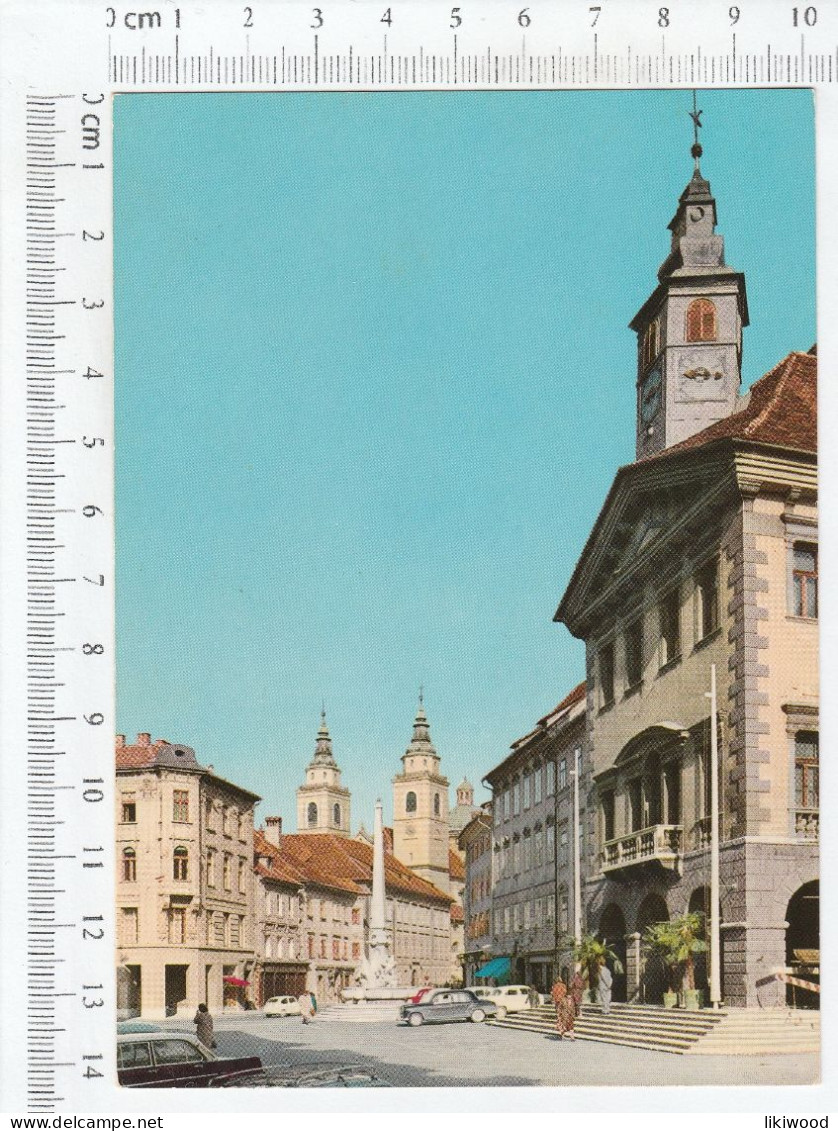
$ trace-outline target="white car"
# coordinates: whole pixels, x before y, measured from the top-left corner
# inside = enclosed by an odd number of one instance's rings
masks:
[[[264,1016],[269,1017],[279,1017],[296,1015],[300,1015],[301,1011],[299,1002],[297,997],[289,996],[279,996],[268,999],[265,1003],[263,1010]]]
[[[497,1016],[501,1018],[508,1013],[518,1012],[530,1008],[529,999],[529,987],[525,985],[507,985],[491,987],[469,987],[482,998],[493,1002],[498,1008]]]

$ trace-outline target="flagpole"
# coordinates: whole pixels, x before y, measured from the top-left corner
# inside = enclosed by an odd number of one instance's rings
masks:
[[[579,802],[579,776],[580,748],[577,747],[574,752],[573,793],[574,841],[574,937],[576,944],[581,943],[581,925],[582,921],[581,908],[581,850],[579,832],[580,809]]]
[[[714,663],[711,667],[710,713],[710,785],[711,789],[710,808],[710,971],[709,988],[712,1007],[717,1010],[721,1004],[720,892],[719,835],[719,777],[718,754],[716,668]]]

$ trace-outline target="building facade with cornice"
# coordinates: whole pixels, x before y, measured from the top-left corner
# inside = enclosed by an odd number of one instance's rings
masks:
[[[485,780],[492,787],[492,854],[493,858],[491,956],[510,960],[506,980],[534,985],[542,992],[547,992],[567,959],[568,937],[573,925],[574,853],[579,835],[579,854],[585,862],[591,849],[592,835],[589,818],[586,763],[583,759],[585,736],[585,685],[577,686],[527,734],[512,744],[509,756],[487,773]],[[574,822],[573,778],[578,763],[583,777],[579,793],[580,821],[577,829]],[[467,873],[467,886],[473,877]]]
[[[460,831],[458,840],[465,866],[465,882],[463,900],[464,930],[463,955],[463,977],[466,985],[473,985],[476,971],[482,967],[492,952],[492,924],[491,920],[493,867],[491,802],[485,804]]]
[[[643,943],[647,926],[693,909],[711,917],[709,844],[711,721],[708,695],[714,668],[718,694],[722,996],[726,1005],[769,1006],[785,1001],[786,988],[775,972],[794,971],[815,977],[819,958],[818,585],[816,355],[793,352],[743,394],[741,390],[742,329],[749,323],[744,276],[725,265],[723,239],[716,231],[716,202],[697,162],[694,171],[670,224],[671,246],[653,293],[630,324],[637,335],[636,462],[619,470],[555,616],[586,644],[587,746],[592,762],[597,844],[585,888],[585,926],[608,939],[622,957],[627,975],[620,996],[648,1002],[660,1001],[665,975]],[[707,988],[707,961],[700,961],[699,984]]]
[[[163,740],[152,741],[148,732],[129,745],[121,734],[116,738],[117,976],[119,1015],[156,1018],[178,1014],[191,1016],[199,1002],[206,1002],[212,1011],[241,1006],[247,998],[254,959],[253,932],[253,812],[259,796],[217,776],[211,767],[200,765],[192,748]]]

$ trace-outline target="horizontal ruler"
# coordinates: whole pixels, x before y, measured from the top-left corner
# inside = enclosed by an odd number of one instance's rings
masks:
[[[385,43],[379,53],[362,53],[351,46],[342,51],[323,50],[316,35],[309,51],[290,52],[283,46],[278,52],[253,54],[248,46],[239,54],[218,53],[211,47],[199,54],[183,52],[177,36],[171,52],[109,53],[109,82],[118,87],[158,86],[221,87],[321,87],[514,86],[551,88],[557,86],[764,85],[811,85],[833,83],[838,75],[838,47],[830,53],[808,51],[802,36],[799,52],[776,52],[768,43],[762,52],[737,53],[735,40],[729,53],[708,56],[698,47],[689,53],[669,54],[664,46],[659,54],[633,52],[629,45],[623,54],[601,52],[595,36],[590,54],[571,54],[559,47],[551,53],[533,53],[524,45],[518,53],[501,53],[488,48],[482,53],[463,52],[456,36],[449,53],[426,52],[422,46],[415,52],[394,54]]]
[[[833,83],[838,77],[838,14],[832,5],[756,4],[611,3],[520,4],[520,0],[452,6],[447,2],[385,4],[381,0],[313,5],[305,3],[223,4],[208,10],[175,5],[142,12],[112,6],[97,14],[101,31],[107,31],[109,83],[116,87],[267,88],[298,87],[493,87],[739,85],[808,85]]]

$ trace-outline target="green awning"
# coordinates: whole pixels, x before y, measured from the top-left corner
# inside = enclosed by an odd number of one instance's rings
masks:
[[[474,976],[476,978],[500,978],[508,975],[510,968],[510,959],[507,957],[498,957],[491,960],[477,971]]]

